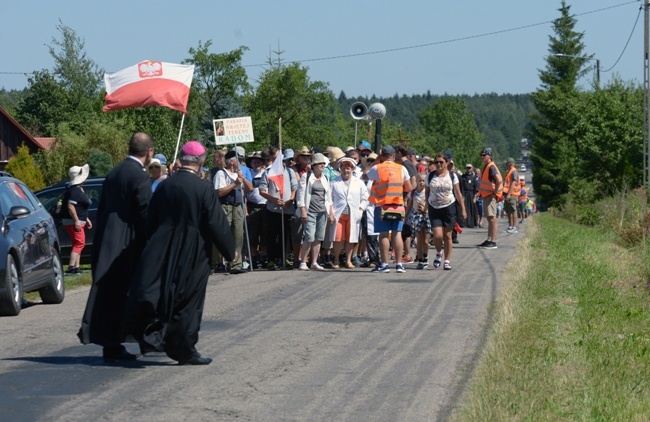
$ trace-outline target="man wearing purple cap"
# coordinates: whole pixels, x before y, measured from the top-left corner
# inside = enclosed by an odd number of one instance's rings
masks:
[[[174,176],[157,188],[152,197],[148,212],[148,241],[134,277],[134,283],[129,298],[129,330],[139,341],[143,352],[156,350],[164,352],[181,365],[206,365],[212,362],[210,358],[202,357],[196,349],[203,309],[208,278],[211,272],[210,261],[213,243],[228,261],[233,261],[236,257],[233,237],[216,192],[211,184],[199,178],[199,172],[206,158],[206,150],[199,142],[191,141],[183,146],[179,156],[181,167]]]
[[[124,340],[122,329],[131,277],[138,263],[146,241],[147,208],[151,195],[151,180],[145,169],[152,159],[155,144],[147,133],[134,133],[129,142],[128,157],[112,169],[105,178],[103,189],[98,208],[94,246],[91,259],[93,284],[90,291],[78,336],[83,344],[93,343],[103,346],[103,358],[105,362],[131,361],[136,359],[140,356],[128,352],[122,344]]]

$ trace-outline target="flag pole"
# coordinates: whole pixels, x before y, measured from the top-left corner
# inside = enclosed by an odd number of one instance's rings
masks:
[[[178,135],[176,147],[174,155],[174,158],[172,162],[172,166],[173,166],[177,158],[179,148],[181,137],[183,127],[184,123],[185,113],[183,113],[180,127]]]
[[[282,268],[286,270],[286,258],[285,253],[286,245],[284,223],[284,204],[281,207],[281,229],[282,237],[281,235],[282,241]],[[283,154],[282,149],[282,119],[280,116],[278,130],[279,134],[279,154]],[[283,172],[284,170],[284,165],[283,166]],[[296,259],[294,256],[294,260]],[[283,162],[284,163],[284,159]]]

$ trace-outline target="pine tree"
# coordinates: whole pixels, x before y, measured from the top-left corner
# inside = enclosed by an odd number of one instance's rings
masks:
[[[570,100],[577,94],[576,83],[583,74],[589,70],[584,68],[591,56],[584,56],[583,51],[585,47],[582,41],[584,33],[574,31],[577,21],[570,13],[570,6],[563,0],[559,9],[561,16],[552,23],[555,36],[550,36],[549,51],[545,70],[540,70],[541,87],[530,97],[538,113],[531,115],[532,124],[529,136],[533,141],[531,159],[534,166],[533,185],[539,204],[548,206],[562,203],[563,197],[568,191],[570,181],[575,176],[576,152],[574,141],[568,134],[574,125],[576,117],[569,108]]]

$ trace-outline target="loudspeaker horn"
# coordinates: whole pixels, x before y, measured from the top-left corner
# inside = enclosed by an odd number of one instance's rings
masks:
[[[385,106],[381,103],[374,103],[370,105],[368,113],[369,115],[372,119],[383,119],[386,115],[386,110]]]
[[[350,112],[351,116],[355,119],[358,120],[366,118],[366,117],[368,113],[368,107],[362,102],[356,102],[351,105]]]

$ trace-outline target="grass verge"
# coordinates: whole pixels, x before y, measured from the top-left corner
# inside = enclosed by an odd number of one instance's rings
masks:
[[[517,254],[507,268],[495,307],[493,326],[484,354],[472,380],[462,407],[455,412],[453,419],[463,421],[532,420],[621,420],[630,421],[650,419],[650,314],[647,284],[647,248],[635,250],[624,249],[602,232],[547,215],[540,215],[527,224],[527,236],[519,242]]]

